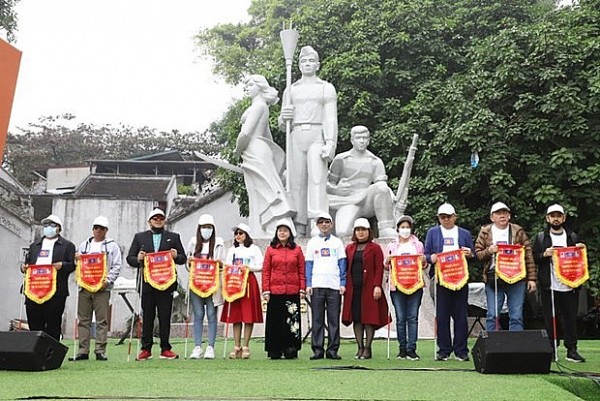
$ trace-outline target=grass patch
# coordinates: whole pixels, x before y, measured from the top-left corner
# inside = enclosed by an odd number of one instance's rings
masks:
[[[74,362],[65,361],[60,369],[44,372],[0,371],[0,399],[80,399],[91,398],[98,399],[239,400],[456,400],[461,399],[484,400],[600,400],[600,386],[591,379],[578,376],[583,372],[595,372],[600,376],[600,341],[581,341],[579,347],[581,354],[587,358],[587,362],[579,364],[564,362],[564,350],[560,354],[561,362],[552,364],[552,373],[548,375],[483,375],[474,371],[473,362],[433,361],[433,341],[419,340],[420,361],[395,360],[397,346],[392,342],[391,360],[386,359],[386,341],[380,340],[374,342],[374,360],[356,361],[353,357],[356,350],[353,342],[348,340],[342,342],[340,361],[309,361],[310,347],[306,344],[298,360],[268,360],[259,339],[251,343],[252,356],[250,360],[222,360],[223,342],[217,342],[217,360],[158,360],[158,346],[154,348],[154,359],[136,363],[132,350],[132,361],[127,364],[127,345],[115,346],[116,340],[111,340],[108,350],[109,361],[101,362],[93,360]],[[183,354],[184,340],[176,339],[173,343],[175,352]],[[190,341],[188,345],[188,353],[194,344]],[[339,371],[330,367],[347,368]]]

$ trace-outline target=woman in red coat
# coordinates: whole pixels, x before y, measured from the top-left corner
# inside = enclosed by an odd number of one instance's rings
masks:
[[[289,219],[277,222],[275,235],[266,251],[263,263],[262,278],[263,299],[267,302],[267,306],[265,330],[265,349],[270,359],[279,359],[283,356],[287,359],[296,359],[301,348],[301,320],[300,301],[305,295],[306,286],[305,279],[305,260],[301,248],[294,241],[295,230],[293,225]]]
[[[387,324],[389,319],[387,302],[382,290],[384,254],[380,246],[372,242],[373,236],[369,221],[364,218],[359,218],[354,222],[352,241],[346,248],[346,253],[348,261],[348,268],[346,292],[344,298],[342,316],[342,323],[347,326],[352,323],[358,347],[356,358],[361,359],[370,359],[372,355],[371,346],[374,336],[375,330]]]

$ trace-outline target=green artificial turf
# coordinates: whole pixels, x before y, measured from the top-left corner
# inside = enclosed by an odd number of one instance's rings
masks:
[[[473,362],[433,361],[433,341],[419,340],[420,361],[395,360],[397,346],[392,342],[391,360],[386,359],[387,342],[383,340],[374,341],[374,359],[358,361],[353,358],[356,348],[352,341],[344,339],[340,352],[343,359],[339,361],[324,360],[309,361],[310,347],[305,345],[298,360],[267,360],[260,339],[251,343],[252,357],[248,360],[235,360],[223,359],[223,341],[216,344],[217,360],[195,360],[183,359],[184,341],[176,338],[173,350],[183,356],[177,360],[159,360],[157,346],[152,360],[137,362],[132,349],[131,362],[127,362],[127,344],[116,346],[116,340],[111,340],[107,353],[110,360],[103,362],[92,360],[73,362],[65,360],[60,369],[43,372],[0,371],[0,399],[117,399],[260,400],[462,400],[600,400],[600,385],[592,379],[581,376],[581,372],[596,372],[596,377],[600,377],[600,341],[580,341],[579,350],[587,359],[586,363],[575,364],[564,361],[564,350],[561,350],[559,364],[553,363],[550,375],[485,375],[475,372]],[[188,344],[188,354],[194,344],[191,340]]]

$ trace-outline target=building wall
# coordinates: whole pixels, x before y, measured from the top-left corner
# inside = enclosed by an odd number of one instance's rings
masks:
[[[24,308],[24,297],[20,294],[20,290],[23,280],[23,274],[18,270],[24,259],[24,254],[23,249],[28,248],[34,237],[34,229],[26,222],[15,216],[0,205],[0,240],[3,263],[0,264],[0,274],[2,278],[0,281],[0,292],[2,295],[2,306],[0,309],[0,331],[5,331],[9,330],[10,324],[10,320],[19,318],[26,319],[26,314]]]
[[[70,187],[74,187],[80,184],[90,173],[90,168],[87,166],[83,167],[51,168],[47,170],[47,188],[52,189]]]

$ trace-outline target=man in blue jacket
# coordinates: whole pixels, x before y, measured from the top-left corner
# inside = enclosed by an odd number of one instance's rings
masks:
[[[446,361],[453,351],[457,360],[462,361],[469,361],[467,343],[468,325],[467,320],[468,298],[468,286],[466,285],[456,291],[445,288],[436,283],[435,295],[437,326],[437,336],[438,352],[435,360]],[[424,251],[428,263],[435,265],[439,253],[461,249],[467,258],[471,258],[475,255],[471,233],[467,230],[456,225],[457,216],[454,207],[448,203],[444,203],[438,209],[438,217],[440,224],[430,228],[426,235]],[[454,341],[452,342],[450,330],[450,317],[454,322]],[[433,266],[431,272],[435,271]]]

